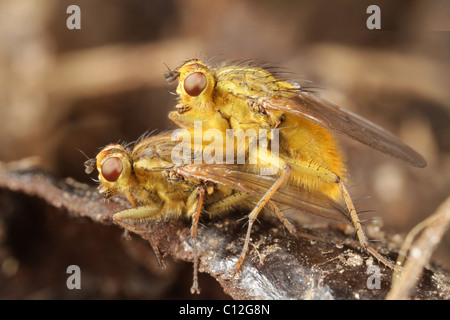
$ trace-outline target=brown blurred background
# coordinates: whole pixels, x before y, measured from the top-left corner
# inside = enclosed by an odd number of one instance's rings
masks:
[[[386,232],[403,234],[434,211],[450,192],[450,3],[444,0],[418,1],[347,1],[343,0],[297,1],[227,1],[135,0],[59,1],[55,0],[27,1],[0,0],[0,161],[7,162],[38,155],[44,167],[57,177],[71,177],[82,182],[94,184],[84,171],[82,151],[93,158],[101,147],[111,142],[133,141],[147,130],[174,128],[166,116],[175,106],[174,85],[167,85],[163,76],[167,66],[175,69],[185,59],[215,57],[215,61],[255,58],[269,62],[298,74],[298,78],[311,80],[311,86],[319,87],[322,96],[387,128],[425,156],[429,165],[423,169],[414,168],[352,141],[341,139],[348,158],[351,190],[361,209],[372,209],[382,218]],[[193,298],[189,294],[191,265],[173,264],[173,268],[180,270],[177,277],[155,276],[159,292],[149,292],[147,270],[126,270],[126,259],[153,254],[143,242],[141,254],[131,254],[127,244],[120,244],[120,231],[109,234],[105,227],[51,217],[55,212],[12,218],[13,213],[0,213],[0,298]],[[72,292],[65,287],[65,268],[70,264],[78,264],[86,276],[84,292]],[[66,8],[73,3],[81,8],[81,30],[68,30]],[[375,3],[381,8],[381,30],[368,30],[366,8]],[[433,259],[450,267],[448,232]],[[83,237],[104,233],[104,243],[83,243]],[[212,292],[207,298],[224,297],[217,286]],[[86,262],[93,256],[102,257],[104,264]],[[112,243],[123,253],[107,253]],[[119,272],[109,274],[111,266],[116,264]],[[8,202],[8,194],[2,194],[0,201]],[[184,282],[181,290],[175,285]]]

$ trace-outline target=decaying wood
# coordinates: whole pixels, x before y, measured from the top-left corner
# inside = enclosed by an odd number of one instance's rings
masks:
[[[236,299],[384,299],[391,288],[392,271],[379,264],[359,249],[357,240],[341,228],[326,227],[304,228],[298,230],[311,236],[293,237],[276,221],[263,220],[254,226],[250,251],[240,278],[230,278],[230,274],[241,252],[245,228],[243,220],[238,221],[238,214],[212,220],[204,220],[199,228],[198,247],[200,258],[200,271],[209,274],[219,282],[225,293]],[[38,168],[21,163],[12,166],[0,165],[0,188],[42,199],[51,207],[57,207],[75,217],[86,217],[95,222],[113,227],[112,214],[130,206],[125,201],[115,198],[106,202],[97,191],[95,187],[79,183],[72,179],[58,180]],[[146,239],[154,241],[164,255],[169,255],[178,260],[192,262],[192,244],[190,240],[190,226],[189,221],[169,221],[149,222],[123,226]],[[410,297],[418,299],[450,299],[450,278],[449,274],[432,265],[426,267]],[[385,256],[395,261],[398,249],[392,243],[387,235],[379,234],[374,246]],[[153,255],[150,246],[147,255]],[[372,238],[376,236],[368,230]]]

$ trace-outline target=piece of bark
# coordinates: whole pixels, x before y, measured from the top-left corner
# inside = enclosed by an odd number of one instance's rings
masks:
[[[285,230],[279,222],[262,220],[254,225],[249,254],[239,278],[230,278],[230,274],[241,252],[245,231],[244,220],[238,221],[243,215],[233,214],[227,217],[201,221],[198,237],[198,250],[200,258],[200,272],[206,272],[216,279],[228,295],[235,299],[384,299],[391,287],[392,271],[379,264],[370,256],[359,249],[358,242],[341,228],[321,227],[297,229],[311,236],[294,236]],[[41,198],[50,206],[60,208],[75,217],[87,217],[98,223],[112,225],[112,214],[129,207],[127,202],[118,198],[105,201],[94,187],[79,183],[71,179],[59,180],[37,168],[25,165],[6,166],[0,165],[0,188]],[[176,220],[178,221],[151,221],[125,226],[147,240],[152,239],[164,255],[169,255],[178,260],[192,262],[192,243],[190,239],[190,221]],[[412,295],[416,299],[450,299],[450,274],[432,265],[425,269]],[[375,246],[379,252],[393,261],[397,258],[396,249],[386,235],[380,233]],[[153,251],[149,248],[148,255],[153,255]]]

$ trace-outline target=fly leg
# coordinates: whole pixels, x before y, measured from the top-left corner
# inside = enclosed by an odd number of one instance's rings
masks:
[[[232,208],[246,207],[246,208],[250,207],[249,195],[244,193],[234,193],[216,202],[209,205],[206,210],[210,216],[218,216],[222,215],[226,212]],[[224,208],[226,209],[224,212]]]
[[[295,226],[287,219],[286,218],[283,213],[273,201],[269,201],[268,204],[269,208],[275,213],[277,217],[291,234],[297,237],[301,237],[315,241],[324,241],[321,238],[296,230]]]
[[[379,261],[383,264],[391,269],[395,270],[396,268],[393,263],[389,261],[377,252],[375,249],[368,245],[368,242],[362,227],[361,223],[354,205],[348,192],[343,182],[339,179],[337,182],[339,186],[343,196],[346,205],[349,211],[351,220],[362,249],[364,249],[368,252]]]
[[[276,214],[278,218],[288,230],[291,234],[296,235],[297,231],[292,223],[288,220],[286,218],[283,213],[274,202],[270,201],[268,203],[269,206],[272,210]]]
[[[247,254],[250,241],[251,230],[254,223],[258,215],[271,198],[280,187],[284,183],[291,173],[291,169],[288,165],[284,165],[282,174],[280,176],[271,187],[264,195],[259,201],[255,208],[251,212],[249,215],[248,226],[244,244],[240,257],[234,268],[233,276],[234,275],[239,273],[244,262]]]
[[[190,290],[192,295],[195,293],[200,294],[200,289],[198,285],[198,272],[199,260],[197,248],[197,232],[199,220],[203,205],[204,197],[206,191],[206,187],[202,185],[197,188],[196,192],[198,196],[198,200],[197,205],[195,209],[192,213],[192,225],[190,230],[193,248],[193,258],[194,262],[193,279],[193,284]]]
[[[394,264],[379,254],[375,249],[368,245],[368,241],[363,229],[355,207],[348,191],[339,176],[326,168],[314,165],[313,163],[308,164],[293,161],[289,163],[297,175],[301,175],[306,177],[309,176],[317,178],[326,183],[336,184],[340,190],[340,194],[344,201],[348,211],[350,220],[354,228],[362,249],[366,251],[383,264],[392,269],[395,269]]]

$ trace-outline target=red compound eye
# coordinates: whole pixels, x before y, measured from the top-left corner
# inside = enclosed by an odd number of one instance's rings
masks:
[[[184,88],[187,94],[191,96],[197,96],[205,89],[207,82],[206,76],[202,73],[200,72],[196,72],[191,74],[184,80]]]
[[[122,163],[120,159],[116,157],[111,157],[104,162],[101,168],[102,174],[105,179],[110,182],[115,182],[119,177],[122,172],[123,168],[123,167]]]

